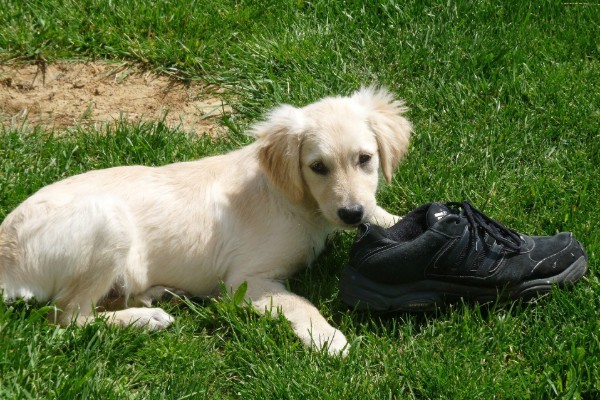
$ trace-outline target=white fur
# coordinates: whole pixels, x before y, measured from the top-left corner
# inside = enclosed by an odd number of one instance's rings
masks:
[[[309,263],[322,251],[327,236],[339,228],[350,228],[359,222],[374,221],[388,227],[398,219],[375,204],[379,164],[388,182],[408,146],[411,126],[401,115],[405,108],[384,89],[365,88],[348,97],[330,97],[302,108],[284,105],[271,112],[266,120],[252,129],[256,142],[228,154],[160,167],[127,166],[94,171],[71,177],[43,188],[20,205],[0,224],[0,285],[6,299],[22,297],[54,302],[58,308],[57,322],[84,324],[97,313],[115,324],[145,326],[149,329],[166,328],[173,318],[159,308],[129,308],[133,305],[148,305],[163,287],[176,288],[196,296],[213,295],[221,282],[234,291],[243,281],[248,283],[247,298],[261,312],[271,310],[283,313],[303,343],[337,354],[347,352],[347,340],[340,331],[332,327],[310,302],[286,290],[281,282]],[[359,221],[343,222],[338,214],[340,208],[361,206],[364,212]],[[327,174],[318,174],[310,167],[316,164],[326,167]],[[124,309],[111,311],[109,306],[117,303]]]

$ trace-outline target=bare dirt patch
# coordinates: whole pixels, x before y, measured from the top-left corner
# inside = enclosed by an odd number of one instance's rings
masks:
[[[35,65],[0,65],[0,126],[41,126],[46,129],[60,130],[80,126],[96,128],[123,119],[133,122],[159,120],[164,120],[167,125],[200,134],[218,135],[224,130],[216,123],[222,115],[232,111],[221,99],[217,88],[197,83],[185,84],[173,78],[144,71],[130,65],[101,63],[78,63],[59,62],[43,66]]]

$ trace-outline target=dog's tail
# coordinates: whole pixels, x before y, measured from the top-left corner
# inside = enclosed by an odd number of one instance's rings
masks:
[[[0,296],[4,297],[4,293],[6,292],[5,287],[5,277],[8,261],[8,250],[9,245],[8,240],[1,226],[0,227]]]
[[[5,286],[8,281],[8,277],[9,269],[14,266],[18,259],[17,243],[15,238],[5,231],[0,224],[0,294],[3,298],[7,297],[9,289]]]

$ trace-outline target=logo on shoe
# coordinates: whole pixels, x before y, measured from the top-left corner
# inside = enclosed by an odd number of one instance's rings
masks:
[[[436,213],[434,213],[434,215],[437,219],[438,221],[440,220],[448,214],[448,212],[444,210],[443,210]]]

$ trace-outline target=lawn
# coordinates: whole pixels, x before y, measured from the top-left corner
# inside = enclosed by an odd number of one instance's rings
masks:
[[[354,234],[348,231],[335,236],[315,264],[289,281],[291,289],[312,301],[353,343],[349,355],[343,359],[304,349],[284,318],[263,319],[231,298],[162,305],[178,319],[169,330],[149,334],[132,329],[119,330],[98,321],[83,328],[61,328],[45,323],[46,306],[0,303],[0,398],[103,398],[385,399],[600,398],[600,86],[600,6],[596,2],[526,1],[341,1],[47,0],[0,0],[0,63],[50,63],[60,60],[124,61],[186,81],[202,81],[221,87],[220,95],[234,110],[219,121],[228,133],[217,139],[197,136],[157,123],[120,123],[107,128],[25,132],[17,127],[0,127],[0,221],[26,197],[48,183],[90,169],[133,164],[159,165],[227,151],[249,142],[242,132],[277,103],[303,105],[330,94],[347,94],[364,84],[379,83],[407,101],[415,131],[409,154],[389,186],[381,186],[380,203],[400,215],[428,201],[469,201],[497,220],[521,232],[540,236],[571,230],[588,250],[590,271],[571,291],[556,290],[533,302],[483,307],[462,303],[431,314],[367,315],[346,309],[338,300],[337,281]]]

